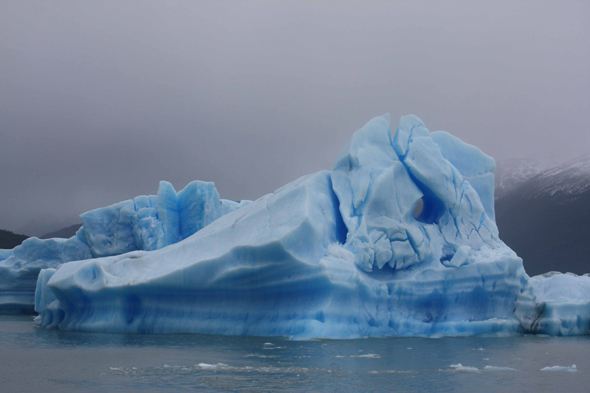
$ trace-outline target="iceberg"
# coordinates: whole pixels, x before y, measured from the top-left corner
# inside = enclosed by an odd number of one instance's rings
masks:
[[[520,257],[501,241],[494,217],[494,160],[478,149],[443,131],[430,133],[420,119],[412,115],[403,117],[392,134],[388,114],[374,118],[355,134],[336,159],[333,169],[304,176],[257,200],[239,207],[224,202],[208,205],[194,202],[194,194],[176,193],[164,182],[157,195],[158,216],[151,210],[138,214],[143,209],[155,209],[151,198],[114,205],[101,213],[82,214],[84,227],[98,236],[85,236],[93,257],[52,266],[39,272],[35,296],[36,323],[45,328],[93,332],[148,333],[198,333],[231,335],[288,336],[297,339],[326,338],[341,339],[394,336],[421,336],[425,337],[538,333],[556,335],[589,334],[590,278],[561,275],[529,278]],[[209,189],[200,191],[207,201],[214,192]]]
[[[561,274],[534,276],[531,281],[536,302],[537,317],[533,323],[533,330],[546,334],[556,336],[582,335],[590,333],[590,276],[577,276],[573,274]]]
[[[69,239],[47,239],[29,238],[12,250],[0,250],[0,313],[33,313],[36,287],[39,274],[42,269],[54,269],[67,262],[117,255],[139,250],[156,250],[183,240],[222,216],[249,203],[250,201],[237,202],[221,199],[213,183],[209,182],[194,181],[177,193],[169,182],[161,182],[157,196],[140,196],[106,207],[87,212],[80,216],[83,225],[75,235]]]
[[[3,252],[6,258],[0,261],[0,313],[29,313],[33,312],[34,293],[40,269],[55,268],[64,263],[92,257],[90,249],[75,236],[69,239],[52,239],[42,240],[34,237],[26,239],[22,244],[7,252]]]

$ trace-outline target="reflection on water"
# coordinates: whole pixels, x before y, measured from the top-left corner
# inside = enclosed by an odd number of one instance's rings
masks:
[[[590,381],[590,337],[559,338],[530,336],[503,338],[449,338],[435,339],[403,338],[348,340],[291,341],[285,338],[232,337],[195,335],[139,335],[93,334],[44,330],[33,327],[30,317],[0,316],[0,385],[3,391],[57,391],[62,392],[86,390],[151,391],[191,390],[212,391],[436,391],[444,392],[499,391],[587,391]],[[577,372],[547,372],[540,369],[555,366],[569,366],[577,364]]]

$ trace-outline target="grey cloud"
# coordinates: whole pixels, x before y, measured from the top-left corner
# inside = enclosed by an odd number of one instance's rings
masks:
[[[421,117],[431,130],[445,129],[499,159],[533,156],[555,161],[590,152],[586,110],[590,107],[590,5],[586,2],[495,2],[492,6],[468,2],[316,3],[294,2],[14,2],[1,3],[0,8],[0,228],[15,229],[46,211],[56,217],[73,215],[140,194],[155,194],[159,180],[170,180],[178,190],[194,179],[214,181],[224,199],[255,199],[306,173],[328,168],[351,134],[374,116],[390,111],[394,125],[402,114],[413,113]]]

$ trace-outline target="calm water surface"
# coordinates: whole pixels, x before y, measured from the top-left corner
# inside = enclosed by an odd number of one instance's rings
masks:
[[[453,338],[433,339],[403,338],[348,340],[291,341],[281,338],[231,337],[195,335],[124,335],[79,333],[42,330],[33,326],[31,317],[0,316],[0,392],[58,392],[103,391],[137,392],[202,391],[210,392],[235,391],[381,391],[491,392],[506,391],[533,392],[590,392],[590,337],[573,337],[559,338],[530,336],[507,338]],[[578,372],[554,371],[540,371],[547,366],[569,366],[576,364]],[[449,366],[459,363],[472,368],[458,370]],[[515,370],[486,370],[485,366],[510,368]]]

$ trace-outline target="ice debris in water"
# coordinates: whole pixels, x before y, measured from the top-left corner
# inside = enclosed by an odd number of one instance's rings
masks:
[[[484,370],[489,371],[517,371],[516,369],[508,367],[489,366],[489,365],[484,367]]]
[[[541,371],[558,371],[573,372],[577,372],[577,368],[575,364],[573,364],[573,365],[569,367],[565,366],[555,366],[542,368]]]
[[[456,364],[453,364],[449,366],[452,370],[452,371],[462,373],[478,373],[480,372],[478,368],[476,367],[468,366],[464,366],[460,363]]]
[[[454,372],[465,373],[479,373],[483,370],[484,371],[517,371],[516,369],[508,367],[486,366],[482,369],[478,369],[477,367],[469,366],[464,366],[460,363],[456,364],[453,364],[448,367]]]
[[[193,366],[177,366],[165,365],[162,367],[152,367],[140,369],[134,367],[130,368],[123,368],[111,367],[109,368],[112,373],[117,375],[140,376],[157,379],[161,376],[170,375],[188,375],[196,372],[243,373],[280,374],[330,374],[332,370],[317,368],[310,369],[310,368],[291,366],[261,366],[257,365],[251,366],[234,366],[223,363],[210,364],[206,363],[200,363]]]
[[[178,194],[165,182],[155,198],[146,197],[82,215],[85,234],[78,237],[94,258],[60,264],[44,270],[38,276],[35,306],[40,315],[36,323],[48,328],[94,332],[167,333],[196,333],[292,337],[297,339],[402,336],[447,336],[534,333],[557,335],[587,334],[590,324],[590,277],[563,275],[531,279],[523,269],[522,260],[500,240],[494,217],[494,160],[476,148],[443,131],[430,133],[416,116],[403,116],[393,134],[388,115],[374,118],[355,134],[336,159],[333,169],[305,176],[251,203],[239,205],[221,201],[211,187],[191,186]],[[216,201],[212,206],[198,198]]]

